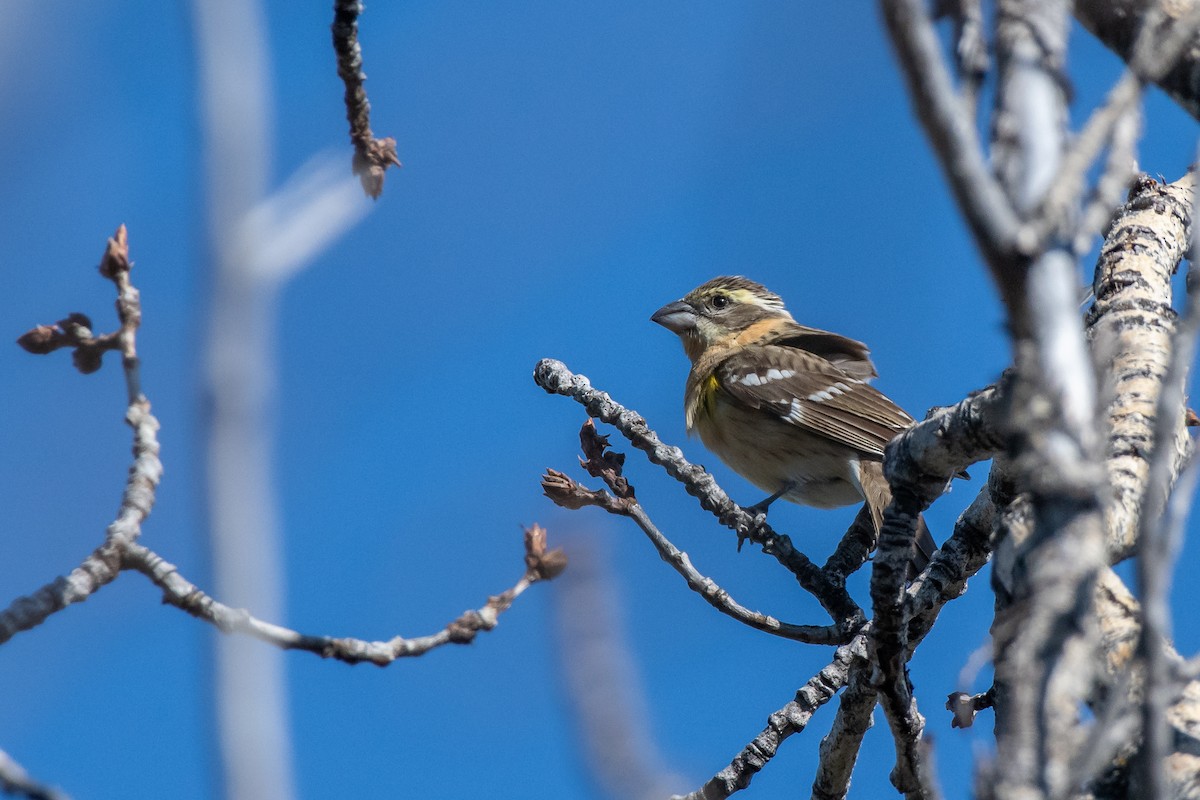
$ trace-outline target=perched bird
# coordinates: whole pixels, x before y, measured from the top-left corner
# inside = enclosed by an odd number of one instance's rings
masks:
[[[866,345],[847,337],[797,324],[779,296],[743,277],[717,277],[655,312],[650,319],[678,335],[692,364],[685,388],[685,414],[688,433],[698,433],[705,446],[732,468],[770,496],[753,508],[764,511],[776,498],[819,508],[832,508],[865,501],[878,531],[892,494],[881,470],[884,447],[893,437],[914,424],[913,418],[867,382],[877,375]],[[938,547],[921,519],[911,565],[919,571]]]

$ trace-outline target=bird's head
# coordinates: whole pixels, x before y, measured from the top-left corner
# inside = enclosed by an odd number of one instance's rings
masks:
[[[710,347],[719,343],[734,343],[741,334],[749,330],[759,322],[792,319],[781,298],[760,284],[739,276],[715,278],[694,289],[684,297],[661,308],[652,315],[651,320],[665,327],[679,336],[689,358],[693,360]]]

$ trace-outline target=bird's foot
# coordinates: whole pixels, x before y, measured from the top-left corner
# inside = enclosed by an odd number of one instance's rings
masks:
[[[746,540],[754,539],[761,531],[766,524],[767,516],[766,509],[758,510],[754,507],[748,507],[745,510],[752,515],[752,519],[748,526],[737,529],[737,552],[740,552]]]
[[[765,525],[770,506],[776,501],[794,489],[797,484],[793,481],[787,481],[779,490],[755,504],[743,507],[744,511],[752,517],[750,525],[744,530],[739,529],[737,551],[740,552],[745,541],[754,538],[754,534],[759,532]]]

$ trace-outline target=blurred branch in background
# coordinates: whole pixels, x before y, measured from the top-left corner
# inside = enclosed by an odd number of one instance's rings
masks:
[[[22,767],[5,752],[0,749],[0,790],[8,794],[33,800],[71,800],[68,796],[55,788],[44,785],[31,778]]]
[[[198,0],[193,5],[206,148],[209,248],[213,263],[205,362],[208,513],[215,593],[233,607],[247,607],[270,619],[284,619],[284,582],[273,457],[275,453],[276,334],[278,299],[285,280],[311,261],[366,213],[365,203],[353,197],[349,178],[339,181],[326,169],[269,196],[268,181],[272,160],[272,95],[268,82],[270,55],[262,4],[254,0],[220,4]],[[216,637],[216,714],[227,797],[233,800],[287,800],[295,796],[283,657],[278,650],[260,647],[243,637]]]
[[[566,577],[556,582],[553,595],[558,646],[569,701],[575,715],[584,759],[597,788],[610,800],[662,800],[685,781],[667,766],[651,730],[649,709],[621,620],[620,593],[606,554],[607,548],[596,533],[574,535],[570,544],[572,567]]]

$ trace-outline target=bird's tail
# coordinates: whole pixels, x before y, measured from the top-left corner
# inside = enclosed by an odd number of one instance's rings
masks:
[[[881,530],[884,511],[892,499],[890,488],[882,472],[882,463],[873,461],[863,461],[860,465],[860,481],[877,533]],[[909,577],[913,578],[927,565],[938,546],[931,534],[922,516],[919,516],[909,568]]]

